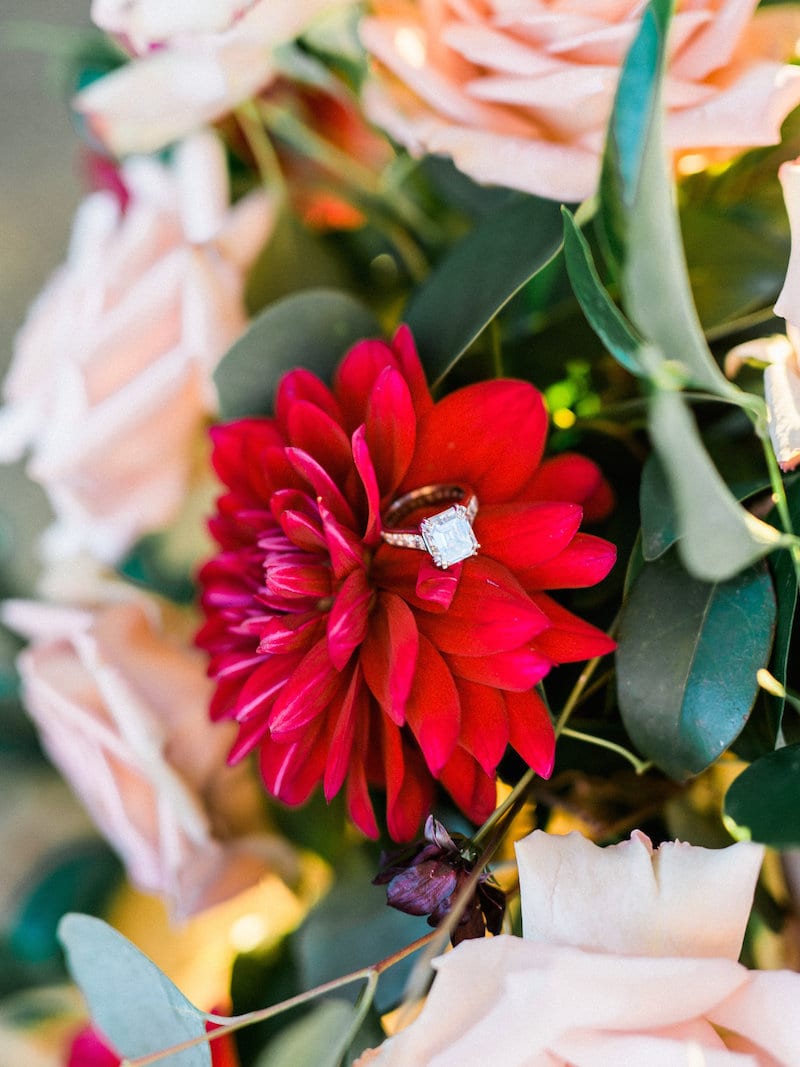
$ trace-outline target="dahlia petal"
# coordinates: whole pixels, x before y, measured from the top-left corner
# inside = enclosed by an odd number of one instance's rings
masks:
[[[226,651],[222,654],[212,655],[208,667],[208,675],[217,680],[234,677],[239,674],[249,672],[263,662],[266,657],[262,654],[247,655],[238,650]]]
[[[310,598],[319,599],[329,597],[332,593],[332,575],[329,567],[323,564],[280,561],[266,565],[265,572],[266,585],[269,595],[290,598]]]
[[[615,651],[616,642],[601,630],[570,612],[551,598],[541,593],[534,593],[532,598],[551,620],[551,627],[535,637],[532,644],[535,649],[558,664],[589,659]]]
[[[366,495],[368,510],[366,527],[364,531],[363,540],[366,544],[376,544],[380,538],[380,492],[373,460],[366,439],[366,430],[364,425],[357,428],[352,437],[352,456]]]
[[[360,660],[366,682],[382,710],[398,727],[405,723],[406,707],[415,673],[419,646],[419,635],[413,613],[402,598],[392,593],[383,592],[379,594],[370,618],[369,628],[361,648]]]
[[[318,524],[303,513],[287,509],[282,511],[278,520],[281,528],[286,537],[292,544],[305,551],[316,553],[327,548],[326,540]],[[259,547],[265,547],[263,542],[259,542]]]
[[[526,645],[515,649],[486,656],[476,656],[472,657],[453,655],[447,657],[447,661],[453,673],[459,677],[482,685],[504,690],[523,691],[530,689],[545,677],[553,665],[553,661]]]
[[[313,646],[290,675],[273,706],[270,718],[270,728],[273,738],[277,740],[292,734],[321,715],[340,687],[340,676],[331,663],[327,639],[323,639]]]
[[[548,620],[505,567],[489,559],[477,557],[468,561],[464,567],[458,589],[448,612],[441,614],[418,613],[417,619],[420,630],[443,652],[456,655],[481,656],[516,648],[549,626]]]
[[[330,801],[341,789],[348,771],[355,733],[357,719],[366,717],[368,710],[366,695],[360,670],[356,667],[352,674],[351,680],[338,709],[331,708],[331,717],[336,720],[332,731],[323,779],[323,789],[326,800]]]
[[[328,652],[334,667],[339,671],[343,670],[353,652],[362,642],[366,634],[369,618],[369,603],[372,593],[365,571],[359,568],[351,572],[339,588],[328,616],[327,630]]]
[[[299,449],[285,448],[285,454],[294,470],[303,477],[314,490],[318,499],[336,518],[340,522],[352,528],[355,524],[355,517],[349,504],[326,470],[311,456]]]
[[[337,580],[341,580],[356,568],[364,568],[364,559],[362,544],[352,531],[338,521],[322,502],[319,502],[319,511],[334,576]]]
[[[318,611],[287,614],[270,617],[259,630],[260,641],[257,652],[276,654],[298,651],[307,651],[319,638],[319,630],[322,624],[322,619]]]
[[[268,657],[251,675],[239,691],[235,707],[235,716],[238,722],[243,723],[262,717],[266,720],[277,695],[285,685],[286,680],[302,661],[302,657],[296,654]]]
[[[272,741],[262,746],[259,756],[259,766],[262,777],[272,795],[289,805],[300,805],[307,801],[323,774],[327,750],[327,745],[323,727],[323,716],[306,728],[298,739],[286,745]]]
[[[508,744],[509,734],[508,720],[505,703],[501,694],[495,688],[456,678],[461,708],[461,730],[459,744],[474,758],[487,774],[493,776]]]
[[[223,679],[218,683],[209,703],[209,717],[214,722],[230,718],[234,718],[237,700],[241,685],[239,679]]]
[[[397,363],[391,348],[385,341],[378,339],[366,339],[353,346],[344,357],[334,377],[333,392],[343,412],[343,424],[351,433],[366,420],[370,394],[378,377],[387,366],[396,367]]]
[[[481,546],[481,553],[498,561],[514,572],[521,566],[528,567],[547,561],[565,549],[577,532],[582,518],[582,509],[575,503],[548,502],[543,503],[492,505],[480,510],[475,520],[475,534]]]
[[[553,726],[545,704],[534,690],[522,693],[508,692],[504,694],[509,724],[509,742],[526,763],[542,777],[548,778],[552,772],[555,755],[555,736]]]
[[[433,407],[418,423],[415,457],[401,487],[406,491],[433,483],[450,482],[474,489],[480,502],[486,504],[505,501],[514,496],[528,481],[539,463],[545,443],[547,418],[542,396],[533,386],[519,381],[498,379],[467,386],[447,396]]]
[[[371,571],[372,579],[376,587],[389,590],[398,595],[411,606],[426,612],[442,613],[447,609],[439,603],[438,597],[430,599],[423,598],[417,591],[423,559],[422,553],[384,544],[378,548],[373,557]],[[426,574],[432,573],[426,569]],[[422,590],[427,594],[429,590]]]
[[[420,636],[416,671],[406,707],[406,720],[416,739],[431,772],[435,777],[451,756],[459,739],[460,729],[460,703],[454,680],[444,660],[428,640]]]
[[[564,453],[545,461],[539,466],[520,494],[523,499],[531,501],[567,501],[582,505],[586,521],[596,521],[605,517],[613,505],[613,494],[596,463],[586,457],[572,453]]]
[[[406,473],[413,455],[416,436],[416,416],[409,388],[401,374],[392,367],[386,367],[377,379],[369,398],[366,421],[366,441],[376,470],[382,498],[394,492]]]
[[[430,810],[433,794],[432,781],[418,754],[403,745],[402,735],[397,727],[384,716],[381,720],[383,732],[384,773],[387,790],[387,827],[392,838],[400,842],[411,840],[415,835],[422,819]]]
[[[247,493],[252,489],[251,475],[258,466],[250,461],[267,448],[282,447],[284,442],[276,425],[271,419],[253,418],[213,426],[209,431],[213,446],[212,464],[220,480],[228,487]]]
[[[566,548],[553,559],[533,567],[517,567],[517,574],[522,584],[529,590],[589,587],[596,584],[608,575],[616,560],[616,547],[609,542],[593,535],[578,533]]]
[[[456,748],[447,764],[442,770],[439,779],[458,805],[474,823],[481,824],[489,817],[496,807],[496,784],[493,776],[487,775],[472,756],[462,748]]]
[[[288,443],[293,447],[301,449],[320,463],[331,475],[334,481],[342,484],[351,467],[351,453],[349,440],[342,428],[332,417],[313,404],[305,401],[297,401],[287,413]]]
[[[288,418],[295,404],[302,401],[314,405],[337,422],[341,424],[341,410],[332,392],[316,375],[304,368],[297,368],[284,375],[277,388],[275,399],[275,411],[276,421],[281,427],[285,435],[288,435]]]
[[[449,609],[458,586],[462,570],[462,563],[454,564],[444,570],[436,566],[430,556],[426,552],[421,558],[418,571],[415,590],[417,595],[421,600],[435,604],[443,610]]]
[[[375,839],[380,835],[372,803],[369,794],[363,758],[363,753],[369,752],[369,723],[366,715],[356,718],[355,730],[352,749],[352,759],[347,779],[346,794],[347,809],[354,824],[369,838]]]
[[[415,342],[410,329],[405,323],[399,325],[392,339],[392,347],[401,372],[409,388],[417,416],[425,414],[434,404],[429,390],[425,373],[418,355]]]
[[[252,752],[256,747],[260,745],[268,734],[269,727],[266,720],[257,720],[240,725],[237,737],[228,754],[227,763],[232,766],[239,762]]]

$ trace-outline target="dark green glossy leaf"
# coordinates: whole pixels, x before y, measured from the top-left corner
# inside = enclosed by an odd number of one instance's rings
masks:
[[[775,597],[766,567],[752,568],[729,581],[714,584],[697,581],[684,570],[674,552],[642,567],[623,611],[617,655],[617,677],[619,704],[626,729],[636,747],[674,779],[683,779],[707,768],[735,739],[746,722],[757,692],[756,672],[768,662],[775,618]]]
[[[610,123],[600,184],[600,230],[611,256],[619,265],[624,310],[639,332],[653,345],[659,357],[683,366],[689,381],[721,395],[730,395],[734,389],[718,368],[706,344],[691,293],[662,130],[661,82],[665,65],[666,43],[673,5],[672,0],[651,0],[642,18],[640,29],[624,64]]]
[[[562,208],[564,220],[564,250],[566,266],[574,293],[586,318],[610,353],[629,373],[642,376],[646,373],[637,358],[641,340],[616,306],[603,285],[597,272],[589,245],[568,209]]]
[[[309,988],[383,959],[429,931],[424,919],[404,914],[386,905],[386,888],[371,885],[376,869],[363,852],[354,852],[337,873],[338,877],[332,890],[309,916],[293,940],[304,989]],[[388,970],[381,978],[375,1000],[376,1009],[382,1013],[397,1004],[414,959],[410,959]]]
[[[122,875],[122,867],[117,857],[103,842],[90,841],[70,846],[62,855],[50,858],[50,867],[25,899],[10,926],[9,937],[11,946],[20,959],[34,963],[43,962],[57,958],[60,954],[57,936],[58,922],[66,912],[80,910],[96,914],[102,910],[110,895],[117,887]]]
[[[155,964],[123,936],[102,920],[72,912],[63,918],[59,926],[59,937],[66,953],[69,970],[86,999],[93,1020],[120,1054],[131,1059],[144,1056],[187,1040],[199,1037],[205,1033],[205,1017],[177,988]],[[211,1067],[210,1051],[207,1042],[169,1058],[170,1067]]]
[[[403,316],[413,332],[430,381],[436,383],[441,380],[515,293],[552,259],[561,246],[562,230],[560,211],[557,203],[520,195],[481,220],[474,230],[456,245],[413,296]]]
[[[345,351],[359,339],[381,334],[373,314],[352,296],[335,290],[315,289],[291,295],[269,306],[258,316],[222,360],[214,375],[219,395],[221,417],[227,419],[270,413],[275,389],[283,374],[297,367],[304,367],[327,379]]]
[[[756,761],[733,782],[725,798],[725,815],[740,827],[748,832],[752,839],[778,849],[800,848],[800,744],[793,744],[771,753]]]
[[[647,563],[659,558],[678,541],[677,519],[668,484],[663,468],[656,454],[652,454],[644,465],[640,486],[640,502],[642,545],[642,554]]]

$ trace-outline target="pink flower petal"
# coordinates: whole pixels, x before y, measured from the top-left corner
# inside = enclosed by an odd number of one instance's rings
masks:
[[[551,627],[534,637],[531,643],[535,650],[558,664],[589,659],[612,652],[616,647],[616,642],[605,633],[570,612],[551,598],[541,593],[534,593],[531,598],[551,620]]]
[[[555,738],[553,726],[548,712],[541,698],[533,689],[527,692],[518,693],[509,691],[504,693],[509,725],[509,742],[529,767],[533,768],[541,777],[548,778],[552,772],[555,756]]]
[[[581,588],[594,585],[607,576],[616,561],[616,549],[613,544],[595,536],[579,533],[557,557],[537,566],[516,568],[520,581],[529,590],[569,588]]]
[[[413,456],[416,436],[416,417],[409,388],[401,374],[392,367],[386,367],[377,379],[368,400],[366,423],[366,441],[375,469],[381,497],[392,494],[403,479]]]
[[[477,683],[482,686],[490,686],[498,689],[522,692],[532,688],[548,674],[553,664],[551,660],[526,645],[515,649],[490,655],[469,657],[465,656],[449,655],[447,661],[454,674],[460,678]]]
[[[494,688],[477,684],[460,678],[456,680],[461,707],[461,730],[459,743],[479,764],[487,775],[494,775],[498,764],[504,755],[509,736],[508,719],[503,695]]]
[[[373,594],[364,571],[359,568],[351,572],[336,592],[332,606],[328,616],[327,630],[328,650],[331,662],[338,671],[343,670],[353,652],[358,648],[366,635],[369,622],[369,604]]]
[[[439,775],[439,779],[456,802],[476,824],[481,824],[490,816],[496,805],[496,788],[493,774],[487,774],[473,757],[463,747],[457,747]]]
[[[479,509],[474,526],[476,536],[481,546],[481,553],[495,559],[513,571],[542,563],[553,558],[565,549],[577,532],[582,516],[582,509],[574,503],[543,502],[532,504],[518,504],[492,505]]]
[[[460,734],[460,703],[454,680],[443,659],[426,638],[420,637],[419,641],[416,670],[406,706],[406,721],[417,741],[431,773],[436,776],[453,754]]]
[[[318,641],[289,676],[284,675],[285,683],[272,708],[269,719],[270,731],[276,740],[292,735],[322,715],[329,703],[341,688],[341,677],[332,664],[328,651],[328,640]]]
[[[399,726],[404,724],[407,704],[416,669],[419,643],[419,636],[413,613],[403,599],[392,593],[379,593],[376,604],[370,617],[368,632],[361,649],[361,664],[367,684],[386,715]]]

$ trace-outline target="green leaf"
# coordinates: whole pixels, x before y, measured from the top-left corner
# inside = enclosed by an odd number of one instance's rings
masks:
[[[283,373],[300,366],[312,370],[324,378],[329,377],[339,360],[349,347],[362,338],[379,335],[380,329],[372,313],[352,296],[335,290],[315,289],[290,295],[269,306],[256,318],[223,358],[214,375],[219,395],[220,411],[223,420],[270,413],[275,389]]]
[[[356,1009],[349,1001],[331,998],[319,1003],[301,1019],[287,1026],[265,1049],[256,1062],[255,1067],[338,1067],[347,1048],[349,1034],[356,1017]]]
[[[354,852],[337,873],[337,879],[331,891],[310,914],[295,936],[294,945],[304,988],[311,988],[337,977],[376,962],[403,948],[429,930],[423,919],[402,913],[387,906],[385,888],[371,885],[376,870],[363,852]],[[406,979],[413,964],[413,957],[387,970],[381,979],[375,997],[376,1009],[382,1013],[400,1001]]]
[[[649,424],[650,434],[662,466],[676,511],[679,537],[678,548],[685,565],[692,575],[706,581],[722,581],[735,575],[785,542],[781,534],[773,527],[755,517],[739,505],[712,462],[703,445],[694,420],[681,394],[670,390],[659,390],[651,397]]]
[[[70,973],[86,999],[93,1020],[120,1054],[131,1059],[144,1056],[187,1040],[199,1037],[205,1033],[205,1016],[188,1000],[156,965],[121,934],[100,919],[71,912],[63,918],[59,926],[59,937],[65,950]],[[202,1044],[169,1058],[170,1067],[211,1067],[209,1044]]]
[[[697,581],[684,571],[674,552],[642,567],[623,611],[617,655],[618,698],[623,721],[635,746],[673,778],[682,779],[704,770],[734,741],[746,722],[757,692],[756,672],[768,661],[775,619],[775,598],[766,568],[752,568],[729,581],[715,584]]]
[[[561,246],[562,229],[559,206],[554,202],[520,195],[487,216],[455,246],[413,296],[404,314],[404,319],[411,328],[430,380],[435,384],[442,380],[485,328],[512,297],[555,256]]]
[[[608,134],[600,185],[600,211],[601,233],[613,259],[620,265],[620,282],[625,312],[638,330],[666,359],[684,365],[688,378],[697,385],[724,396],[737,392],[718,368],[706,344],[692,298],[662,128],[661,84],[665,65],[666,44],[673,0],[651,0],[642,18],[640,29],[623,66]]]
[[[752,764],[731,784],[725,799],[725,815],[754,840],[778,849],[800,848],[800,744],[794,744],[770,753]]]
[[[562,206],[564,222],[564,248],[566,267],[574,293],[587,320],[612,356],[627,370],[634,375],[642,376],[646,373],[639,361],[638,356],[641,340],[618,309],[605,289],[597,272],[590,247],[570,211]]]

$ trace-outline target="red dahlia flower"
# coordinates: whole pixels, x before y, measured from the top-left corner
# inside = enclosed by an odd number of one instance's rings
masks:
[[[258,747],[261,773],[270,794],[290,805],[302,804],[320,782],[328,800],[345,785],[350,817],[367,835],[378,836],[368,785],[386,788],[388,829],[394,840],[410,840],[430,808],[437,780],[471,819],[481,823],[495,807],[495,770],[509,743],[543,777],[552,771],[555,735],[546,708],[533,688],[555,664],[588,658],[612,650],[610,638],[558,605],[544,590],[590,586],[608,574],[616,554],[612,544],[577,531],[583,516],[598,517],[609,506],[610,492],[594,463],[572,454],[541,462],[548,422],[542,397],[532,385],[517,380],[495,380],[467,386],[433,403],[409,330],[402,326],[391,343],[361,341],[343,358],[331,389],[302,368],[285,375],[277,392],[274,418],[246,419],[214,429],[214,466],[227,487],[210,526],[222,552],[201,569],[202,602],[207,618],[197,642],[211,653],[210,673],[218,682],[210,714],[241,724],[231,761]],[[474,523],[479,553],[440,571],[427,553],[382,542],[383,517],[399,497],[430,485],[456,486],[476,495],[479,507]],[[404,527],[425,517],[419,512],[404,516]]]

